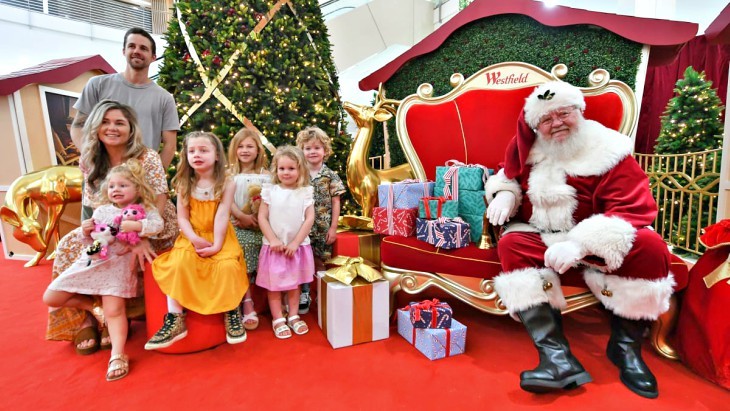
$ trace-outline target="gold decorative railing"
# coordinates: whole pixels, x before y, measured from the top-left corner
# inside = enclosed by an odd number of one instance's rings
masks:
[[[673,248],[700,255],[702,247],[699,241],[700,229],[714,223],[717,208],[720,177],[721,149],[701,152],[671,155],[655,154],[634,154],[636,159],[649,178],[650,187],[659,207],[659,213],[653,225],[656,230]]]

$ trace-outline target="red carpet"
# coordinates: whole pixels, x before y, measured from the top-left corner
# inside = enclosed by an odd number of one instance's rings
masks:
[[[659,379],[660,395],[656,400],[644,399],[630,392],[619,382],[617,371],[604,356],[608,326],[606,317],[596,310],[566,316],[565,327],[575,353],[593,377],[594,382],[578,389],[560,394],[536,395],[521,391],[518,385],[520,371],[536,364],[537,356],[522,326],[508,318],[489,316],[455,303],[456,318],[468,326],[466,351],[463,355],[431,362],[399,336],[394,326],[388,340],[333,350],[317,326],[314,313],[303,316],[312,329],[308,335],[277,341],[270,329],[270,319],[264,318],[259,329],[249,333],[249,341],[237,346],[224,345],[197,354],[169,355],[144,351],[144,323],[135,321],[127,350],[132,362],[129,377],[116,382],[105,382],[104,377],[109,350],[84,357],[75,354],[70,343],[44,341],[46,309],[40,299],[50,277],[50,262],[44,261],[40,267],[25,269],[20,261],[8,261],[0,257],[0,359],[0,410],[152,409],[159,410],[258,409],[277,410],[408,409],[431,410],[456,409],[636,410],[649,407],[660,410],[728,410],[730,393],[696,376],[680,363],[661,358],[648,348],[644,350],[644,358]]]

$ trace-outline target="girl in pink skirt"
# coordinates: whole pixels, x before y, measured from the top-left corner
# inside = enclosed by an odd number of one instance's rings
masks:
[[[309,332],[307,324],[298,316],[299,294],[299,285],[313,281],[314,263],[312,251],[308,235],[314,222],[313,189],[310,185],[309,174],[302,151],[294,146],[285,146],[278,149],[272,160],[272,184],[263,184],[261,196],[262,200],[259,211],[259,225],[264,237],[259,257],[259,263],[256,284],[268,290],[268,300],[273,319],[272,324],[275,336],[281,339],[290,338],[293,332],[299,335]],[[289,310],[288,319],[284,318],[282,310],[282,291],[286,291]]]

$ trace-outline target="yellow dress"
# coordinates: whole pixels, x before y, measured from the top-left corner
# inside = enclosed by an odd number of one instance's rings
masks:
[[[201,314],[213,314],[232,310],[238,306],[249,286],[247,272],[242,250],[238,243],[233,227],[229,222],[222,248],[216,255],[205,258],[198,256],[191,242],[181,232],[170,251],[160,255],[152,263],[154,277],[163,293],[178,301],[183,307]],[[215,200],[207,201],[198,200],[191,196],[189,207],[191,225],[196,234],[213,243],[214,218],[219,201]]]

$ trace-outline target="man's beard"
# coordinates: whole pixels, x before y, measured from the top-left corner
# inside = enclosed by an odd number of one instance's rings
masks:
[[[561,142],[554,139],[546,139],[541,132],[537,131],[537,137],[535,144],[538,149],[545,157],[559,161],[572,159],[587,146],[588,140],[581,132],[585,120],[581,119],[576,124],[571,130],[569,135],[565,137]]]

